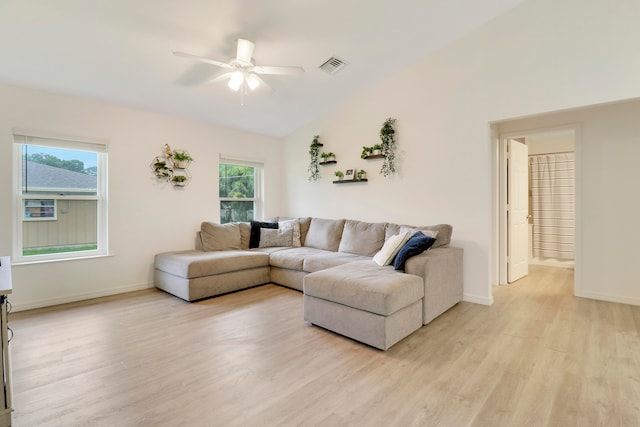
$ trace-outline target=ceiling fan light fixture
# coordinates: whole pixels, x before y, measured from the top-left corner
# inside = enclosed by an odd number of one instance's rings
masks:
[[[260,82],[256,76],[252,74],[249,74],[246,79],[246,82],[250,90],[255,90],[260,84]]]
[[[227,62],[223,62],[178,51],[174,51],[174,55],[190,59],[194,59],[201,62],[219,67],[227,71],[212,79],[212,82],[223,82],[228,79],[227,86],[232,90],[236,92],[240,92],[241,102],[243,106],[243,98],[249,91],[253,91],[259,87],[272,91],[268,83],[263,80],[259,75],[288,75],[293,76],[302,75],[305,71],[303,67],[297,66],[288,66],[256,65],[253,59],[255,44],[249,40],[243,39],[238,39],[236,57]]]
[[[236,60],[240,62],[244,66],[251,64],[251,60],[254,52],[255,44],[249,40],[243,39],[237,39],[237,51]]]
[[[237,71],[232,74],[230,79],[228,83],[228,87],[235,91],[238,91],[244,81],[244,76],[242,72],[241,71]]]

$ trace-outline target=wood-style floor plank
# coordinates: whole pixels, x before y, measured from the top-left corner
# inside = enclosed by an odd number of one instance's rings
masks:
[[[54,426],[322,426],[640,426],[640,307],[577,298],[572,295],[573,273],[572,269],[532,266],[529,276],[509,286],[493,288],[495,302],[492,308],[463,302],[385,352],[380,351],[303,322],[301,293],[271,284],[190,304],[155,289],[10,315],[9,323],[15,334],[12,344],[14,407],[13,421],[15,427]]]

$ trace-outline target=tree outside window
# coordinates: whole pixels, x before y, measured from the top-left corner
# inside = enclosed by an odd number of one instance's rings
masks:
[[[260,210],[260,203],[259,192],[261,166],[257,165],[251,165],[221,162],[219,166],[219,187],[220,209],[220,222],[223,223],[243,221],[246,222],[256,218],[256,212]]]

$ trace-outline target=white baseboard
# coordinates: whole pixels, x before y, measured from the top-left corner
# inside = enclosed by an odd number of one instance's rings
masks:
[[[604,301],[618,303],[640,306],[640,298],[629,297],[607,294],[598,293],[594,292],[576,292],[574,296],[585,298]]]
[[[479,304],[489,306],[493,305],[494,301],[493,296],[489,297],[483,297],[475,295],[467,294],[463,294],[463,301]]]
[[[12,302],[12,312],[28,310],[53,306],[63,304],[119,294],[146,289],[155,287],[153,283],[142,283],[140,284],[136,284],[94,292],[83,293],[81,294],[69,295],[62,297],[39,300],[26,303],[16,303]],[[8,300],[11,300],[10,295]]]

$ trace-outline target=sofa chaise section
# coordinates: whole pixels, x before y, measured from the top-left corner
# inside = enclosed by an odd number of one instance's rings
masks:
[[[263,284],[270,282],[269,254],[264,252],[243,250],[216,251],[206,252],[196,250],[163,253],[155,255],[155,262],[154,279],[156,287],[181,298],[187,301],[193,301],[239,290]]]
[[[346,264],[312,273],[304,277],[304,319],[313,324],[383,350],[387,349],[422,326],[422,302],[424,294],[423,280],[419,277],[411,274],[399,274],[390,267],[380,267],[370,260]]]

